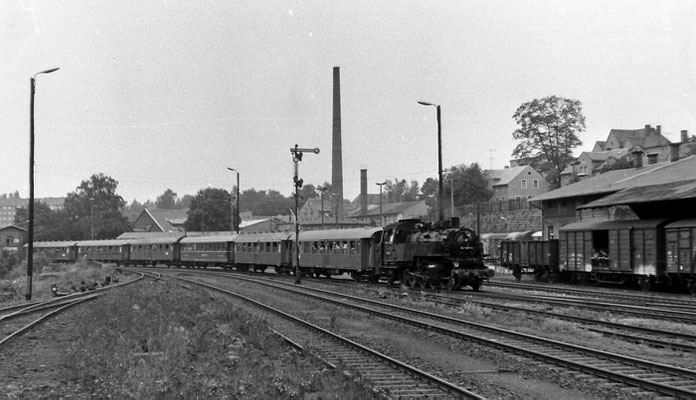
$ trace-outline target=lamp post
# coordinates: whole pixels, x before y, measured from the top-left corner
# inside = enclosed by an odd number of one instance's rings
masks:
[[[383,186],[387,184],[386,180],[385,182],[376,183],[380,188],[379,207],[379,214],[380,226],[384,226],[382,214],[382,190]]]
[[[35,74],[30,79],[30,145],[29,168],[29,186],[30,192],[28,210],[28,226],[27,271],[27,286],[26,301],[31,300],[32,296],[33,262],[33,244],[34,222],[34,141],[34,109],[35,87],[36,77],[41,74],[48,74],[56,71],[60,68],[54,68],[42,71]]]
[[[324,229],[324,194],[328,188],[326,187],[319,186],[316,188],[320,191],[321,207],[321,219],[322,229]]]
[[[418,101],[419,104],[426,106],[432,106],[436,107],[437,117],[438,150],[438,191],[439,189],[438,198],[439,218],[441,224],[444,219],[443,212],[443,187],[442,164],[442,155],[441,132],[441,109],[440,105],[422,101]]]
[[[451,176],[449,177],[450,185],[450,191],[451,209],[451,213],[450,217],[453,218],[454,218],[454,197],[453,192],[454,194],[453,180]]]
[[[93,214],[94,198],[90,197],[89,199],[90,205],[90,236],[91,240],[94,240],[94,227]]]
[[[240,172],[231,167],[227,167],[228,170],[236,173],[237,180],[236,187],[236,213],[234,208],[231,201],[231,207],[233,207],[231,211],[232,224],[231,225],[231,230],[235,231],[239,234],[239,229],[240,215],[239,217],[240,209]]]
[[[299,196],[299,189],[303,184],[303,180],[298,178],[298,167],[299,163],[302,159],[304,152],[311,152],[315,154],[319,154],[320,150],[319,148],[315,148],[311,149],[307,148],[298,148],[297,143],[294,147],[289,149],[293,157],[294,169],[294,176],[293,178],[295,190],[295,246],[295,255],[296,259],[295,272],[295,284],[301,284],[300,258],[299,251],[300,250],[299,243],[299,224],[298,220]]]

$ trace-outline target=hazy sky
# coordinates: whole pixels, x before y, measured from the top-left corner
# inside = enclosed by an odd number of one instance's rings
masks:
[[[226,167],[241,170],[241,189],[275,189],[288,196],[292,191],[291,146],[320,147],[321,154],[304,156],[299,175],[314,186],[331,180],[332,68],[339,65],[341,76],[344,197],[351,199],[358,195],[360,168],[368,169],[369,192],[379,192],[375,182],[393,178],[422,181],[437,176],[437,133],[435,109],[417,104],[418,100],[442,104],[443,166],[478,163],[484,168],[507,166],[515,144],[511,135],[516,127],[512,116],[519,104],[551,94],[580,100],[588,123],[581,150],[590,150],[596,140],[604,140],[611,128],[638,129],[646,124],[661,125],[669,140],[678,141],[681,128],[696,134],[696,5],[694,1],[391,1],[307,2],[303,1],[107,0],[66,1],[2,0],[0,12],[0,193],[18,192],[28,197],[29,120],[30,76],[40,71],[59,66],[59,72],[37,76],[36,107],[36,197],[64,196],[94,173],[104,173],[119,181],[118,192],[127,202],[153,200],[169,187],[182,196],[209,186],[230,189],[236,178]]]

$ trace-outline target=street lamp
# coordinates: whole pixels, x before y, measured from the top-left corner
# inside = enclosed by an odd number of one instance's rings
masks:
[[[443,211],[443,187],[442,164],[442,155],[441,132],[441,109],[440,105],[435,104],[427,102],[419,101],[417,103],[426,106],[432,106],[436,107],[437,114],[438,154],[438,178],[439,180],[438,185],[439,191],[438,198],[439,218],[441,224],[444,220]]]
[[[91,240],[94,240],[94,227],[93,214],[94,198],[90,197],[89,199],[90,207],[90,236]]]
[[[303,180],[298,178],[298,165],[302,158],[304,152],[311,152],[315,154],[319,154],[320,150],[319,148],[298,148],[297,143],[294,147],[289,149],[293,157],[294,169],[294,176],[293,178],[295,190],[295,254],[296,258],[295,275],[295,284],[300,284],[301,282],[299,246],[299,225],[298,221],[299,195],[299,189],[303,184]]]
[[[30,193],[28,209],[28,238],[27,271],[27,287],[26,300],[31,300],[32,294],[33,264],[33,244],[34,222],[34,134],[34,108],[35,86],[36,77],[41,74],[48,74],[56,71],[60,68],[54,68],[42,71],[35,74],[30,79],[30,146],[29,169],[29,185]]]
[[[226,168],[231,171],[236,173],[237,178],[236,191],[236,214],[233,207],[231,214],[232,222],[231,226],[231,230],[235,231],[239,234],[239,229],[240,215],[239,217],[240,209],[240,172],[230,167]],[[231,208],[232,206],[232,200],[231,202]]]
[[[380,226],[384,226],[382,214],[382,190],[383,186],[387,184],[386,180],[385,182],[377,183],[376,183],[380,188],[379,207],[379,214]]]
[[[454,218],[454,192],[453,181],[452,176],[449,177],[450,186],[450,190],[451,210],[451,215],[450,217]]]
[[[326,187],[319,186],[316,188],[320,191],[321,207],[321,219],[322,229],[324,229],[324,194],[328,188]]]

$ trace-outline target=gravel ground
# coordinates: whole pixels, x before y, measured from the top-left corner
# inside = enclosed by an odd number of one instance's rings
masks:
[[[423,335],[422,331],[376,320],[355,314],[333,319],[331,323],[337,329],[346,333],[355,332],[356,339],[381,351],[422,366],[427,365],[438,375],[471,389],[488,398],[501,399],[582,399],[616,398],[610,387],[605,388],[589,385],[577,380],[574,374],[543,366],[531,361],[473,345],[468,345],[436,335]],[[91,398],[90,394],[66,378],[62,371],[64,349],[75,339],[81,320],[79,307],[55,318],[48,324],[27,334],[23,339],[0,351],[0,392],[8,399],[21,398]],[[318,321],[331,319],[329,315],[332,311],[313,307],[282,292],[263,291],[268,299],[291,308],[300,309],[312,319]],[[368,328],[357,333],[357,325]],[[267,318],[269,324],[273,325],[272,318]],[[217,282],[227,284],[227,280]]]

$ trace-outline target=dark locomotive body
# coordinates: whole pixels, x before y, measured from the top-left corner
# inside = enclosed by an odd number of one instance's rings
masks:
[[[470,229],[453,226],[433,226],[423,223],[419,220],[403,220],[384,228],[381,245],[382,257],[382,269],[390,271],[390,281],[398,280],[409,286],[424,286],[437,287],[444,285],[453,290],[466,286],[470,286],[477,291],[483,282],[492,272],[487,269],[483,262],[482,244],[477,234]]]

